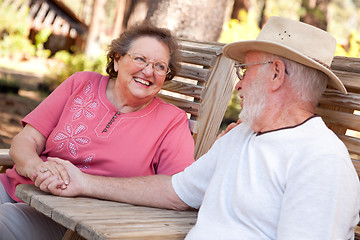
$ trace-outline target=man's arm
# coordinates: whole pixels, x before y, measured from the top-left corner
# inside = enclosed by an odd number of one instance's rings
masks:
[[[105,177],[86,174],[82,172],[70,162],[55,158],[49,158],[50,161],[54,161],[65,167],[70,176],[70,182],[66,189],[62,189],[57,187],[59,184],[57,178],[49,178],[49,184],[45,180],[44,184],[54,195],[65,196],[84,196],[97,198],[146,206],[179,210],[185,210],[190,208],[177,195],[172,187],[171,176],[163,175],[154,175],[142,177],[124,178]]]

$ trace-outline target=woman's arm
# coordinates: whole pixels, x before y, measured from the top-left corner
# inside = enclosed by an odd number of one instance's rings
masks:
[[[40,153],[44,150],[46,139],[40,132],[33,127],[31,125],[27,124],[22,131],[15,136],[12,141],[11,146],[9,153],[16,165],[16,170],[19,175],[33,179],[32,174],[36,168],[39,164],[43,163],[42,159],[39,157]]]
[[[15,136],[12,141],[11,146],[9,153],[16,165],[16,170],[19,175],[30,178],[33,182],[39,177],[40,180],[43,181],[50,176],[54,175],[63,180],[66,185],[69,180],[68,174],[64,168],[54,162],[44,162],[39,156],[45,147],[46,139],[40,132],[29,124],[27,124],[22,131]]]

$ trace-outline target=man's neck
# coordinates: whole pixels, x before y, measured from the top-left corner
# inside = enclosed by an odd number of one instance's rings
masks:
[[[265,132],[298,125],[302,123],[310,117],[314,115],[314,109],[309,107],[305,108],[296,106],[288,106],[287,107],[283,106],[284,107],[271,107],[267,109],[264,113],[259,119],[260,120],[255,121],[251,128],[256,132]]]

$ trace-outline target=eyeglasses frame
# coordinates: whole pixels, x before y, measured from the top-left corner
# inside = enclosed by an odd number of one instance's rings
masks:
[[[128,53],[126,53],[130,58],[135,65],[141,67],[141,69],[143,69],[147,67],[150,63],[152,63],[152,67],[154,71],[155,72],[160,75],[163,76],[165,76],[171,72],[171,70],[167,64],[165,62],[161,61],[153,62],[155,61],[148,61],[146,57],[143,55],[139,53],[135,53],[132,55]],[[166,64],[167,68],[167,69],[165,73],[166,74],[162,74],[158,72],[155,68],[155,65],[158,63],[162,63]],[[144,59],[146,61],[144,66],[140,66],[139,64],[141,64],[135,60],[133,56],[134,54],[138,54],[142,56]]]
[[[241,64],[239,63],[235,63],[234,67],[236,72],[237,78],[238,76],[239,80],[242,80],[244,78],[246,70],[246,66],[257,65],[264,64],[273,63],[273,61],[264,61],[266,62],[252,63]],[[242,74],[240,74],[240,69],[242,70]]]

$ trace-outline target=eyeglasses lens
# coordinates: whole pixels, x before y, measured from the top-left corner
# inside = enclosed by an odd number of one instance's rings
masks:
[[[241,66],[239,63],[239,65],[235,65],[236,72],[237,76],[240,80],[242,80],[245,74],[246,69],[245,66]]]
[[[156,73],[160,75],[165,75],[169,73],[170,71],[170,70],[167,65],[167,64],[161,61],[157,62],[151,62],[147,61],[146,57],[145,57],[140,54],[134,54],[132,55],[128,54],[129,56],[135,64],[141,68],[145,68],[146,67],[151,63],[152,63],[152,66]]]

